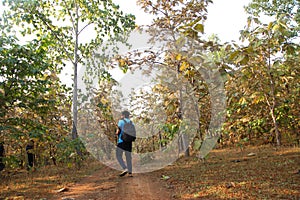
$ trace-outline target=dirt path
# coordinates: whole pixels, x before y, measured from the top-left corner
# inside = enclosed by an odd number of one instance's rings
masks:
[[[145,174],[136,174],[132,177],[127,176],[121,177],[116,176],[120,172],[107,167],[103,168],[92,175],[85,178],[81,181],[73,185],[67,186],[63,192],[58,192],[53,196],[52,200],[99,200],[103,199],[120,200],[158,200],[162,199],[166,200],[171,199],[171,191],[164,187],[164,183],[160,179],[160,177],[151,176],[151,173]]]
[[[119,193],[124,194],[124,197],[120,199],[140,199],[138,200],[145,199],[158,200],[165,199],[171,199],[171,196],[170,191],[167,190],[160,181],[157,180],[157,177],[152,177],[148,174],[140,174],[134,177],[128,177],[120,182],[119,186],[124,186],[125,184],[125,187],[120,187]]]

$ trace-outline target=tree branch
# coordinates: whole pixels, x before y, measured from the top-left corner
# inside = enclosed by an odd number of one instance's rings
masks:
[[[71,20],[73,28],[74,33],[76,34],[75,31],[75,20],[74,20],[70,11],[70,8],[69,10],[67,4],[65,0],[62,0],[63,4],[64,2],[65,7],[67,10]]]
[[[82,31],[90,25],[93,23],[91,22],[90,22],[84,26],[78,33],[78,35],[80,35]]]

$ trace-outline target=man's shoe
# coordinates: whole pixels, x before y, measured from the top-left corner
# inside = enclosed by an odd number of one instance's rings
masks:
[[[128,174],[129,177],[133,177],[132,173],[131,172],[129,173]]]
[[[125,176],[128,172],[128,170],[126,169],[120,173],[119,176],[121,177]]]

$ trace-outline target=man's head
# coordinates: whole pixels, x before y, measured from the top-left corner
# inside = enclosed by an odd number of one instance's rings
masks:
[[[126,118],[129,118],[130,113],[127,111],[122,111],[122,116]]]

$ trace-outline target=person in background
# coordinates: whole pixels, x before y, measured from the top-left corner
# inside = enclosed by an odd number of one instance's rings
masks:
[[[5,165],[3,161],[4,156],[5,152],[4,146],[4,142],[0,142],[0,171],[2,171],[5,167]]]
[[[33,153],[34,147],[34,141],[32,140],[31,139],[27,145],[26,144],[26,148],[28,163],[27,168],[28,170],[32,168],[33,168],[34,164],[34,151]]]
[[[124,128],[125,122],[130,122],[130,118],[129,120],[130,113],[127,111],[123,111],[121,114],[121,118],[118,122],[118,128],[116,132],[117,138],[117,145],[116,154],[117,160],[122,168],[123,168],[123,171],[118,175],[121,177],[126,175],[128,173],[132,178],[132,158],[131,154],[132,150],[132,142],[126,142],[122,140],[122,136]],[[123,159],[123,155],[125,151],[126,163],[126,165]]]

